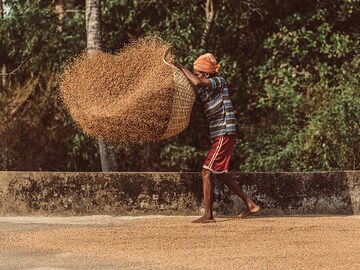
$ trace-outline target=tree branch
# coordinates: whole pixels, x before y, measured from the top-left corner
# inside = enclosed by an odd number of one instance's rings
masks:
[[[0,76],[10,76],[17,73],[15,72],[20,69],[23,64],[28,61],[29,58],[26,58],[17,68],[9,73],[0,73]]]

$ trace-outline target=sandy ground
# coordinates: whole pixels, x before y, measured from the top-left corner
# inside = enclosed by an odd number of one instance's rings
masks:
[[[129,217],[91,216],[89,217],[0,217],[0,269],[35,269],[39,270],[62,269],[360,269],[360,216],[292,217],[253,217],[245,219],[226,218],[217,218],[217,222],[212,224],[194,224],[190,222],[196,217],[167,217],[161,216]]]

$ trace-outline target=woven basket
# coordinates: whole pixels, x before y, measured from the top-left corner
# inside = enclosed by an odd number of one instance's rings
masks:
[[[189,124],[192,109],[195,99],[195,92],[192,86],[187,78],[180,69],[179,69],[172,64],[166,61],[166,57],[169,51],[169,49],[164,53],[163,62],[171,67],[173,71],[173,75],[174,89],[172,109],[169,122],[168,123],[167,128],[161,138],[161,139],[165,139],[176,135],[183,131]]]

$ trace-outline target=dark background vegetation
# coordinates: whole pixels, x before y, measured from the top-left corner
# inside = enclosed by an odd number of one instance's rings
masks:
[[[327,170],[360,170],[360,129],[359,125],[360,109],[360,46],[360,2],[355,0],[293,1],[192,0],[152,1],[108,0],[102,2],[102,43],[105,51],[115,52],[132,39],[151,33],[160,35],[163,39],[172,43],[178,61],[190,67],[199,53],[212,52],[220,62],[222,75],[227,79],[236,112],[238,132],[237,144],[231,166],[231,170],[252,171],[304,171]],[[57,78],[67,61],[86,49],[85,1],[72,0],[54,1],[40,1],[2,0],[4,8],[0,24],[0,63],[3,73],[17,71],[9,76],[3,76],[0,86],[0,170],[97,171],[101,170],[97,141],[86,136],[76,129],[57,96]],[[208,126],[201,109],[195,106],[190,126],[180,135],[158,143],[129,146],[117,146],[116,151],[119,171],[199,171],[209,146]],[[206,9],[206,4],[213,4],[213,9]]]

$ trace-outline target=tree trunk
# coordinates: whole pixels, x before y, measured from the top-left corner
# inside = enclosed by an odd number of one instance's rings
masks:
[[[86,0],[86,19],[87,41],[87,51],[90,55],[94,52],[102,49],[101,42],[101,28],[100,17],[101,5],[100,0]],[[110,171],[117,171],[117,165],[115,157],[114,146],[105,141],[101,138],[99,138],[99,148],[101,163],[101,167],[103,172]]]
[[[215,8],[216,4],[214,0],[206,0],[205,11],[206,21],[205,26],[201,40],[200,45],[202,48],[206,47],[208,34],[209,34],[210,28],[213,22],[215,15]]]
[[[1,70],[0,74],[2,74],[1,77],[1,87],[4,88],[6,87],[6,77],[7,69],[5,64],[1,64],[3,65],[0,65],[1,66]],[[3,2],[4,1],[0,0],[0,19],[2,20],[4,15],[3,12]]]
[[[2,80],[1,84],[2,88],[5,88],[6,87],[7,79],[6,81],[7,74],[6,76],[7,72],[7,69],[5,64],[3,64],[1,68],[2,79],[1,82]]]
[[[87,41],[87,50],[90,54],[95,51],[97,50],[101,50],[101,34],[100,13],[100,0],[86,0],[86,19]]]
[[[57,28],[58,32],[62,32],[63,28],[64,19],[65,15],[65,0],[61,0],[55,4],[55,8],[54,10],[55,14],[58,14],[59,24]]]

